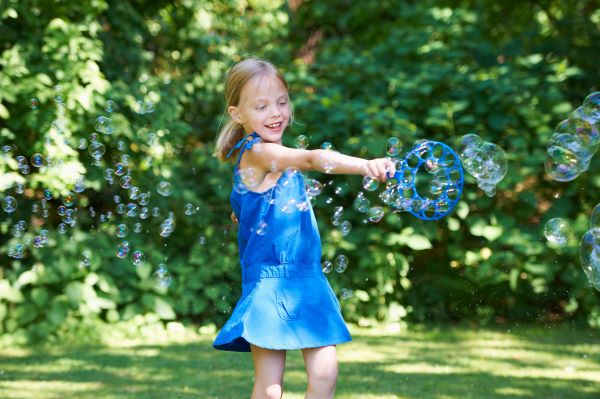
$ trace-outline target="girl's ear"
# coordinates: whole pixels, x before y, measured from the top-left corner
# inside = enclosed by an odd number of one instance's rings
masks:
[[[227,110],[229,114],[234,121],[239,124],[243,124],[242,123],[240,116],[240,113],[238,107],[233,106],[229,106]]]

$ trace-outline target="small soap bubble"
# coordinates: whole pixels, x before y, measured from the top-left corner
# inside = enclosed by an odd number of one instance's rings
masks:
[[[396,137],[390,137],[387,142],[386,152],[388,156],[395,157],[399,155],[402,149],[402,144],[400,140]]]
[[[138,267],[142,265],[145,261],[145,257],[144,253],[140,250],[136,250],[132,252],[131,257],[134,266]]]
[[[309,140],[307,136],[303,135],[298,135],[295,141],[295,144],[296,148],[300,149],[304,149],[308,148],[309,144]]]
[[[194,214],[194,208],[193,204],[189,203],[186,203],[184,207],[184,211],[185,215],[190,216]]]
[[[258,222],[256,227],[255,230],[257,235],[263,236],[267,233],[268,229],[268,224],[263,220],[262,220]]]
[[[172,282],[172,278],[169,272],[164,264],[159,264],[158,268],[155,271],[152,276],[152,280],[155,287],[161,289],[165,289],[170,286]]]
[[[37,110],[39,106],[39,102],[36,98],[32,98],[31,100],[30,98],[30,108],[34,110]]]
[[[76,196],[73,192],[69,192],[63,197],[62,198],[62,202],[64,206],[68,207],[72,207],[76,202]]]
[[[378,188],[379,184],[378,180],[369,176],[364,176],[363,179],[362,184],[363,182],[363,188],[367,191],[374,191]]]
[[[64,223],[59,223],[57,227],[57,231],[61,234],[65,234],[67,231],[67,225]]]
[[[339,228],[343,236],[347,236],[350,232],[352,228],[352,226],[350,222],[348,221],[343,221],[342,223],[341,221]]]
[[[171,234],[175,229],[175,220],[170,217],[169,217],[162,222],[160,226],[160,236],[164,238],[168,238]]]
[[[321,183],[315,179],[310,178],[305,180],[305,186],[307,195],[311,197],[315,197],[321,194],[323,189],[323,187]]]
[[[378,206],[374,206],[369,209],[367,214],[370,222],[378,222],[383,218],[385,213],[382,207]]]
[[[119,224],[116,229],[116,233],[117,237],[122,238],[127,236],[129,231],[129,228],[124,224]]]
[[[88,151],[93,158],[96,159],[101,159],[102,157],[105,153],[106,149],[104,145],[98,141],[94,141],[88,146]]]
[[[86,250],[82,252],[79,258],[79,265],[81,268],[85,268],[90,266],[91,264],[91,255],[89,251]]]
[[[117,247],[116,256],[121,259],[123,259],[127,257],[129,253],[130,249],[130,245],[128,241],[122,241]]]
[[[31,163],[34,167],[38,167],[38,168],[44,165],[44,163],[45,159],[43,155],[39,153],[36,153],[32,155],[31,159]]]
[[[325,273],[329,273],[332,271],[333,267],[332,262],[328,261],[329,260],[324,260],[322,263],[322,271]]]
[[[199,244],[203,246],[206,244],[206,237],[202,235],[201,235],[198,240]]]
[[[94,122],[94,129],[99,132],[104,134],[109,135],[113,133],[113,126],[112,119],[104,116],[99,116]]]
[[[2,208],[5,212],[10,213],[14,212],[16,210],[17,206],[17,202],[15,198],[11,196],[7,196],[2,199]]]
[[[345,288],[342,288],[340,291],[340,296],[342,300],[347,300],[353,297],[354,293],[353,290]]]
[[[334,148],[332,143],[327,141],[326,141],[321,144],[320,148],[324,150],[333,150]]]
[[[109,113],[113,112],[114,108],[114,101],[112,100],[108,100],[106,101],[105,110],[108,114]]]
[[[25,190],[25,185],[20,183],[17,183],[15,186],[15,193],[19,194],[23,194]]]
[[[353,206],[356,211],[364,213],[368,211],[370,207],[370,201],[366,198],[362,192],[359,192],[357,196],[354,201]]]
[[[565,220],[560,218],[554,218],[547,221],[544,228],[544,234],[546,238],[549,242],[558,246],[564,246],[567,242],[570,231],[570,227],[569,223]]]
[[[123,189],[127,189],[131,188],[133,184],[133,180],[131,176],[127,175],[123,176],[122,176],[119,182],[119,184]]]
[[[141,232],[143,227],[141,223],[139,222],[138,222],[134,224],[134,231],[135,233],[139,233]]]
[[[166,181],[162,181],[157,184],[156,191],[161,195],[165,197],[167,197],[171,194],[172,190],[172,184]]]
[[[342,273],[347,269],[349,261],[346,255],[338,255],[335,259],[335,271],[339,273]]]

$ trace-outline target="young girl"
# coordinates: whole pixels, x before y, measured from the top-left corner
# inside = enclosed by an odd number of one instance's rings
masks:
[[[307,399],[333,398],[338,371],[335,345],[350,341],[351,337],[341,314],[339,303],[321,269],[321,243],[315,219],[300,171],[318,171],[330,173],[367,175],[385,182],[387,173],[394,175],[394,163],[386,159],[365,160],[340,154],[329,150],[304,150],[282,147],[282,137],[286,127],[293,121],[293,115],[286,80],[270,62],[250,57],[234,65],[227,75],[225,86],[228,120],[217,138],[216,153],[221,160],[236,160],[234,171],[234,188],[230,198],[233,209],[232,220],[239,221],[238,240],[242,277],[242,294],[230,318],[219,333],[212,345],[217,349],[252,353],[255,372],[255,380],[251,399],[281,398],[286,349],[302,349],[308,378]]]

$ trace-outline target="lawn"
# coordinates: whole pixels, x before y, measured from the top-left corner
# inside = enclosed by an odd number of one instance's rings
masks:
[[[352,327],[354,342],[339,346],[340,375],[336,397],[340,399],[418,399],[452,399],[511,398],[580,399],[600,397],[600,332],[568,326],[538,327],[511,327],[486,329],[414,327],[406,331],[394,332],[383,327],[369,329]],[[214,351],[210,345],[214,334],[188,333],[179,336],[171,334],[169,338],[155,336],[144,340],[114,339],[105,346],[60,344],[55,346],[13,348],[2,348],[0,354],[0,398],[20,399],[75,398],[81,399],[248,398],[252,382],[251,355]],[[284,399],[302,399],[305,379],[301,355],[297,350],[288,354]]]

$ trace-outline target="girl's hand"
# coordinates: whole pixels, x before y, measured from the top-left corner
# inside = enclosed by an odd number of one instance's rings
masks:
[[[231,216],[231,220],[234,224],[238,224],[238,220],[234,212],[232,212],[230,218]]]
[[[365,165],[364,170],[364,175],[369,176],[378,180],[384,182],[389,178],[393,177],[396,171],[394,162],[387,158],[378,158],[376,159],[368,160]]]

